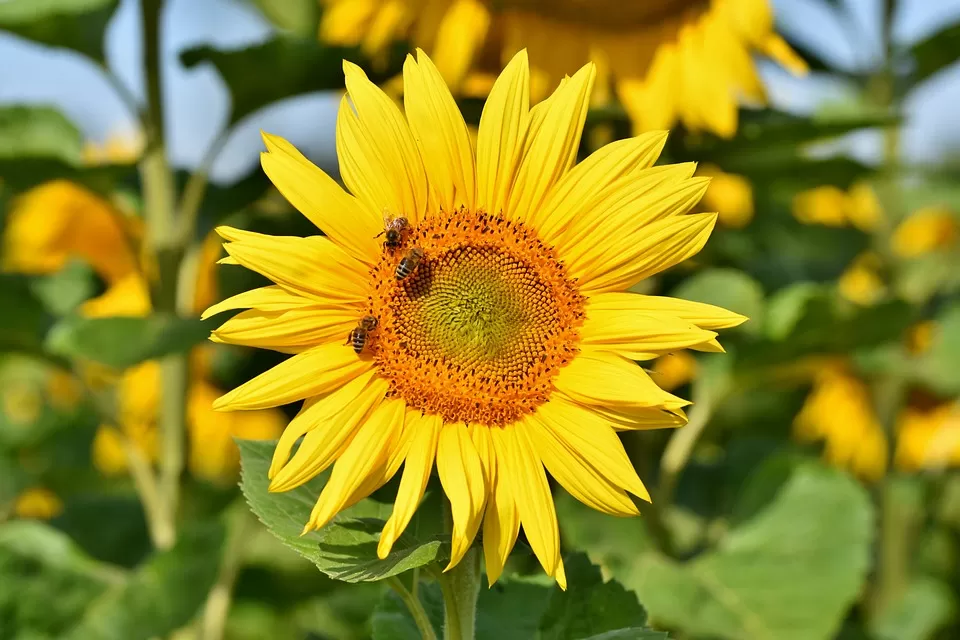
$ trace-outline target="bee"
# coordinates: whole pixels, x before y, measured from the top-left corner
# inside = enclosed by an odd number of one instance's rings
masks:
[[[371,315],[367,315],[360,320],[357,326],[350,333],[346,344],[351,344],[355,352],[359,355],[363,350],[367,340],[368,334],[377,328],[378,324],[378,319]]]
[[[424,256],[424,251],[418,247],[412,247],[409,251],[399,263],[396,269],[395,276],[398,281],[407,277],[415,271],[422,260]]]
[[[405,233],[409,228],[409,224],[407,218],[401,216],[394,218],[388,214],[384,214],[383,218],[384,222],[384,231],[374,237],[386,236],[384,244],[389,249],[394,250],[401,245]]]

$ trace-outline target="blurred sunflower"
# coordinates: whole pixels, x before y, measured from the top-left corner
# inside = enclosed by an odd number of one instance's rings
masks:
[[[896,228],[891,239],[891,246],[895,254],[903,258],[912,258],[954,246],[960,237],[960,221],[948,208],[940,206],[932,206],[917,210],[901,222]]]
[[[394,510],[381,535],[377,553],[385,558],[416,510],[434,463],[451,506],[453,525],[450,568],[462,559],[481,525],[489,582],[497,581],[521,526],[546,573],[565,585],[555,510],[544,466],[574,497],[603,512],[625,516],[639,513],[627,493],[650,500],[615,432],[682,425],[685,401],[660,389],[634,361],[688,347],[717,351],[714,329],[739,325],[744,317],[706,304],[623,292],[630,286],[699,252],[717,219],[715,214],[683,215],[701,198],[708,180],[693,177],[693,164],[652,167],[666,139],[661,131],[608,145],[574,167],[595,70],[589,64],[567,80],[544,102],[529,108],[529,68],[525,52],[518,53],[495,84],[482,114],[475,154],[464,121],[437,68],[422,51],[404,65],[405,115],[356,65],[344,63],[347,90],[337,120],[338,157],[349,194],[284,140],[266,133],[262,167],[281,193],[326,234],[308,237],[275,237],[221,227],[230,264],[240,264],[277,284],[243,293],[208,309],[206,315],[245,308],[212,334],[215,341],[274,349],[294,356],[217,400],[218,410],[259,409],[306,400],[278,443],[269,473],[271,491],[291,490],[335,464],[304,530],[321,528],[341,510],[381,487],[404,465]],[[384,212],[409,221],[395,250],[380,244]],[[357,353],[343,342],[368,314],[379,321]]]
[[[139,257],[140,219],[125,214],[94,193],[74,183],[60,180],[41,185],[21,195],[12,206],[3,241],[4,270],[36,274],[55,273],[71,259],[80,259],[90,264],[105,285],[105,293],[82,304],[78,312],[87,317],[142,316],[152,312],[148,280],[149,262]],[[238,436],[253,439],[275,439],[286,423],[281,413],[273,411],[230,416],[214,412],[209,402],[221,392],[209,383],[209,355],[206,347],[194,350],[188,404],[188,435],[191,446],[188,467],[195,476],[218,482],[233,482],[239,468],[239,454],[231,437]],[[118,425],[104,424],[96,432],[92,452],[94,464],[105,476],[126,473],[128,463],[124,440],[147,461],[155,461],[158,453],[157,419],[159,408],[160,371],[158,362],[147,361],[118,374],[91,365],[83,369],[92,386],[116,385]],[[222,248],[212,235],[215,240],[204,245],[194,307],[197,313],[216,301],[213,268]]]
[[[873,188],[867,182],[856,182],[846,192],[833,185],[826,185],[806,190],[795,195],[792,204],[792,213],[800,223],[837,227],[853,226],[865,232],[875,231],[884,221],[884,214],[879,200]]]
[[[31,487],[22,492],[15,501],[13,507],[13,514],[19,518],[28,519],[48,520],[58,516],[63,510],[62,500],[53,492],[43,487]]]
[[[799,75],[806,71],[806,65],[775,32],[769,0],[648,0],[644,2],[560,0],[320,0],[326,6],[319,36],[328,43],[362,47],[370,55],[382,54],[391,43],[405,38],[431,53],[443,78],[456,94],[486,93],[497,70],[523,46],[529,50],[534,100],[540,98],[565,75],[588,60],[598,61],[601,96],[613,88],[639,131],[667,128],[680,121],[691,130],[707,130],[727,138],[736,132],[738,99],[744,98],[760,105],[766,101],[765,91],[751,55],[764,54]]]

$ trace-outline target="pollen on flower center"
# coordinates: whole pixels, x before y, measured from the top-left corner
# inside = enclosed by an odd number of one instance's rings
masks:
[[[503,425],[534,409],[549,398],[552,377],[576,354],[583,314],[583,298],[554,253],[525,226],[483,213],[462,210],[428,219],[406,235],[403,245],[392,251],[386,248],[380,262],[372,269],[371,313],[380,320],[369,347],[383,376],[391,383],[391,394],[404,399],[409,406],[440,415],[447,421]],[[411,275],[398,281],[395,275],[398,264],[413,246],[422,249],[425,255]]]

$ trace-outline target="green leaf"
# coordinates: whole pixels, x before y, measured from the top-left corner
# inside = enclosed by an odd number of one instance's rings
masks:
[[[628,591],[620,584],[614,581],[604,582],[599,567],[592,565],[585,555],[577,554],[565,559],[564,563],[567,577],[568,588],[565,592],[558,588],[554,590],[539,625],[540,637],[544,640],[572,640],[601,632],[611,631],[624,627],[641,627],[646,621],[647,613],[637,600],[636,594]]]
[[[797,468],[770,506],[723,538],[717,548],[683,564],[654,554],[646,555],[626,578],[626,584],[634,586],[655,621],[691,634],[730,639],[777,640],[826,640],[837,631],[848,609],[858,597],[869,566],[873,516],[870,500],[863,488],[845,474],[810,463]]]
[[[937,316],[933,341],[928,350],[916,361],[914,371],[918,379],[935,391],[946,394],[954,394],[960,391],[960,370],[956,365],[960,360],[960,303],[956,303],[948,307]]]
[[[93,560],[87,556],[63,533],[45,524],[31,521],[13,521],[0,525],[0,613],[4,631],[9,631],[7,624],[12,627],[14,637],[60,638],[86,610],[92,601],[113,585],[123,580],[122,572]]]
[[[666,632],[660,632],[645,628],[632,627],[628,628],[614,630],[584,638],[582,640],[669,640]]]
[[[279,28],[301,37],[308,38],[315,38],[317,34],[320,15],[320,6],[316,0],[251,0],[270,22]]]
[[[66,640],[150,640],[156,637],[164,637],[189,622],[205,601],[218,573],[224,536],[224,527],[218,524],[203,524],[185,528],[179,532],[177,543],[172,550],[157,553],[149,559],[123,584],[110,590],[91,605],[75,628],[65,636]]]
[[[960,22],[946,27],[915,44],[910,48],[909,53],[915,63],[915,67],[912,77],[914,83],[919,84],[960,59]]]
[[[0,4],[0,28],[45,45],[72,49],[101,63],[105,60],[103,43],[105,30],[120,0],[7,0]]]
[[[20,159],[26,157],[56,158],[72,164],[78,164],[82,161],[83,136],[71,121],[55,108],[40,106],[8,106],[0,108],[0,159]],[[0,3],[0,14],[10,5]]]
[[[0,315],[0,351],[40,352],[43,342],[43,337],[52,322],[46,313],[41,303],[36,299],[31,291],[28,279],[16,275],[0,274],[0,309],[4,310]]]
[[[372,636],[373,640],[421,640],[422,637],[406,605],[392,589],[384,593],[371,618]],[[438,637],[442,637],[444,606],[441,590],[437,583],[421,583],[418,589],[418,597]],[[501,625],[508,638],[512,628],[510,619],[505,619]],[[477,611],[478,619],[485,614],[485,608],[478,604]],[[478,629],[477,640],[482,640],[483,636]],[[476,623],[480,626],[480,619]]]
[[[238,440],[242,464],[241,488],[252,510],[279,540],[311,561],[325,574],[333,578],[350,582],[379,580],[434,562],[443,562],[448,558],[449,545],[444,543],[437,524],[428,522],[425,513],[430,511],[427,505],[421,505],[416,517],[385,559],[378,559],[376,549],[380,531],[392,511],[392,506],[366,499],[340,513],[332,522],[320,530],[300,535],[325,482],[325,476],[319,477],[291,491],[280,493],[269,493],[267,473],[275,446],[274,442]]]
[[[32,291],[50,312],[58,316],[66,315],[75,311],[81,304],[95,295],[100,284],[97,275],[89,264],[81,259],[71,260],[58,272],[34,279],[31,284]]]
[[[49,107],[0,107],[0,179],[15,191],[22,191],[54,179],[64,179],[79,183],[101,193],[108,193],[119,182],[132,179],[136,174],[136,164],[112,164],[93,166],[82,166],[83,139],[79,130],[61,112]],[[8,5],[0,4],[0,13]]]
[[[229,89],[232,100],[230,123],[236,123],[252,113],[274,102],[297,95],[314,92],[344,89],[343,59],[361,63],[362,59],[357,48],[325,47],[314,38],[297,38],[286,36],[278,36],[268,41],[243,49],[221,50],[208,46],[193,47],[181,53],[181,61],[188,68],[208,62],[214,65]],[[399,70],[400,56],[393,56],[388,67],[389,72],[371,74],[371,81],[380,82]]]
[[[764,309],[764,292],[759,283],[745,273],[734,269],[713,268],[704,270],[686,280],[671,292],[671,296],[716,305],[746,316],[751,319],[746,326],[753,330],[761,326]]]
[[[957,611],[956,599],[952,590],[947,584],[929,577],[918,577],[911,582],[899,600],[883,610],[871,626],[874,637],[878,640],[928,640],[935,637],[936,632],[948,624],[955,618]]]
[[[86,318],[76,317],[65,318],[54,325],[46,339],[46,348],[52,353],[64,357],[97,362],[116,369],[128,368],[141,362],[184,351],[204,341],[209,336],[209,325],[197,319],[188,319],[160,313],[145,317]]]

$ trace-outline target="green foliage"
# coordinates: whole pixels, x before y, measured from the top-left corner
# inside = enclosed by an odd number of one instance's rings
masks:
[[[79,623],[65,638],[69,640],[147,640],[168,634],[189,622],[206,599],[217,575],[224,532],[222,526],[215,524],[201,525],[181,530],[176,546],[169,551],[157,553],[135,571],[127,581],[109,590],[92,603]]]
[[[591,563],[582,553],[576,553],[564,558],[568,584],[567,592],[541,579],[507,578],[480,593],[477,607],[476,640],[583,640],[587,638],[635,638],[639,640],[667,640],[667,634],[644,627],[648,616],[636,596],[614,581],[604,581],[599,568]],[[404,603],[394,593],[387,593],[375,611],[372,622],[374,640],[415,640],[421,637]],[[439,636],[442,627],[443,601],[440,588],[434,583],[420,585],[419,599]]]
[[[114,164],[86,167],[82,165],[83,139],[77,127],[58,111],[50,107],[20,106],[0,107],[0,178],[16,190],[24,190],[50,180],[65,179],[80,183],[96,191],[106,193],[122,181],[129,180],[135,173],[134,165]],[[25,3],[0,3],[0,16],[5,7],[33,2],[26,0]]]
[[[320,5],[314,0],[250,0],[274,25],[283,30],[290,32],[295,35],[306,38],[316,38],[320,13]]]
[[[685,281],[670,293],[674,297],[717,305],[743,315],[750,319],[746,326],[751,329],[762,325],[764,310],[764,293],[762,287],[746,273],[733,269],[705,269]]]
[[[40,350],[44,336],[51,323],[42,305],[31,292],[28,281],[24,278],[14,275],[0,274],[0,306],[4,311],[0,316],[0,351],[13,351],[36,352]]]
[[[884,610],[872,626],[872,631],[877,640],[927,640],[953,619],[957,611],[956,597],[949,586],[938,580],[927,577],[918,577],[911,582],[898,602]]]
[[[8,0],[0,4],[0,28],[45,45],[72,49],[102,64],[105,59],[103,43],[104,31],[120,0]]]
[[[911,78],[914,84],[919,84],[960,59],[960,24],[952,24],[937,31],[910,47],[909,54],[915,65]]]
[[[252,510],[279,540],[311,561],[326,575],[349,582],[379,580],[435,562],[442,562],[448,557],[449,547],[442,542],[436,522],[429,522],[428,509],[422,505],[417,516],[394,546],[390,554],[382,560],[377,559],[376,550],[379,533],[392,510],[392,505],[379,503],[368,498],[342,512],[329,524],[320,530],[300,535],[309,518],[310,512],[324,485],[325,477],[319,477],[291,491],[274,494],[269,493],[267,473],[275,444],[271,442],[238,440],[242,462],[241,488]]]
[[[85,318],[81,317],[69,317],[57,322],[46,337],[46,347],[51,353],[64,357],[96,362],[118,369],[128,368],[141,362],[173,353],[184,351],[206,339],[209,333],[209,325],[196,319],[181,318],[166,314],[157,313],[146,317]]]
[[[326,47],[318,43],[315,38],[297,38],[286,36],[277,36],[264,43],[241,49],[220,50],[205,45],[181,52],[181,62],[189,68],[208,61],[216,68],[229,89],[232,101],[230,123],[235,123],[265,106],[286,98],[311,92],[335,90],[344,88],[343,60],[363,62],[356,48]],[[383,80],[384,74],[373,74],[372,80]],[[397,67],[395,61],[389,68]]]

